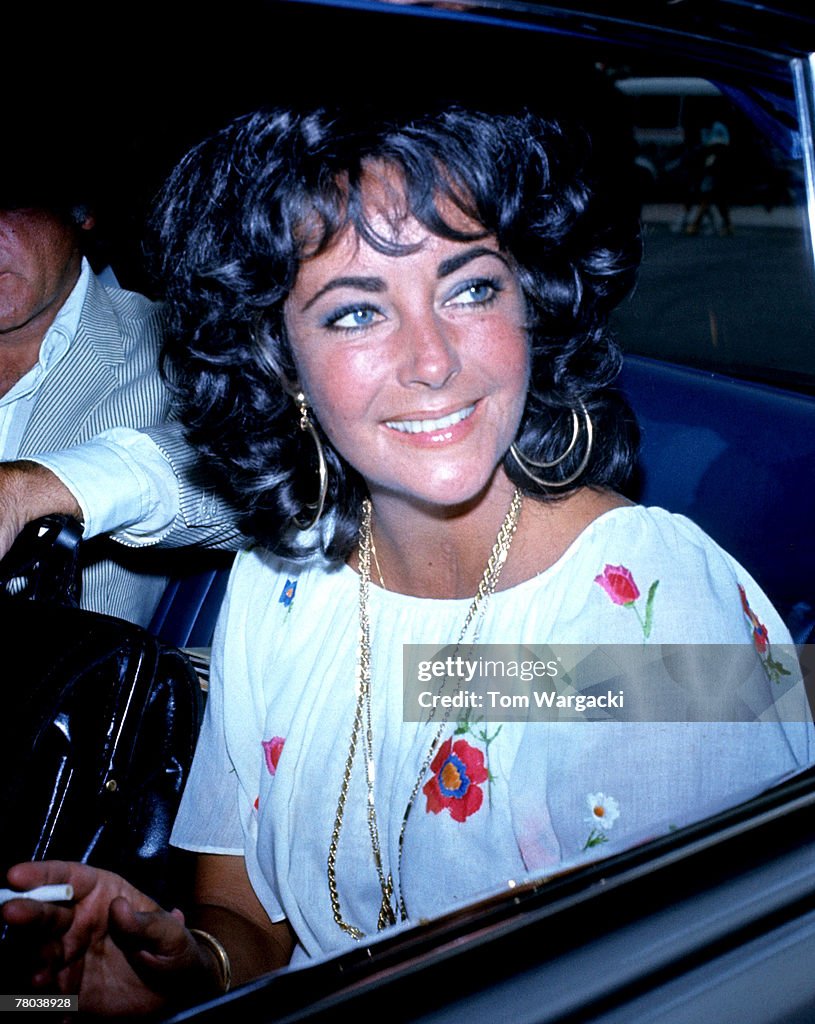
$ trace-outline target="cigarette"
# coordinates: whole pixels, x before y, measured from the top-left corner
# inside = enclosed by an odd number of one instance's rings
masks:
[[[69,884],[54,884],[40,886],[29,890],[19,891],[0,888],[0,905],[14,899],[31,899],[39,901],[56,902],[71,901],[74,895],[73,886]]]

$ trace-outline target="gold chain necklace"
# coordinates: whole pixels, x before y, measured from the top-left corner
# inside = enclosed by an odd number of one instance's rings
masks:
[[[371,529],[370,538],[370,551],[377,573],[380,585],[382,589],[387,589],[379,562],[373,536],[372,530]]]
[[[336,879],[336,859],[354,762],[360,735],[364,735],[363,749],[367,784],[367,822],[374,862],[382,894],[382,900],[377,921],[378,931],[397,922],[397,909],[393,907],[394,885],[392,872],[385,873],[380,842],[374,795],[375,772],[374,767],[371,701],[371,647],[368,603],[373,545],[371,501],[365,498],[362,508],[359,545],[359,611],[360,633],[357,672],[357,699],[350,742],[331,837],[327,862],[328,885],[334,920],[343,931],[358,940],[365,936],[361,930],[345,921],[342,915]],[[473,643],[477,640],[487,600],[494,592],[518,523],[522,502],[521,492],[516,488],[508,511],[502,523],[483,574],[459,635],[458,644],[462,643],[471,625],[475,621]],[[401,876],[402,849],[407,820],[424,777],[434,756],[447,722],[446,715],[437,730],[419,771],[402,819],[398,843],[397,881]],[[406,920],[407,913],[400,886],[398,909],[400,920]]]

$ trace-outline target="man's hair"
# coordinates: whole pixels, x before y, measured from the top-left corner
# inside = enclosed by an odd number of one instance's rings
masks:
[[[555,460],[572,438],[572,409],[583,405],[594,421],[595,445],[580,484],[619,487],[630,472],[638,437],[633,415],[614,385],[622,357],[608,330],[608,314],[632,287],[640,258],[639,212],[604,182],[602,162],[593,157],[591,141],[578,127],[525,110],[511,113],[449,105],[435,109],[378,111],[371,105],[331,109],[270,109],[243,115],[192,150],[178,165],[165,185],[154,215],[156,270],[170,305],[171,325],[165,356],[189,436],[221,478],[251,536],[289,556],[304,550],[289,529],[292,519],[317,492],[310,439],[300,431],[291,393],[297,377],[282,309],[304,258],[324,251],[347,225],[378,251],[398,254],[403,248],[369,221],[362,193],[367,169],[376,164],[397,170],[409,213],[436,235],[459,241],[492,235],[514,268],[525,300],[532,378],[515,444],[535,460]],[[356,540],[364,481],[320,431],[331,478],[325,507],[332,529],[323,532],[322,545],[330,558],[345,558]],[[504,470],[527,493],[549,498],[563,492],[535,486],[507,455]],[[454,228],[440,213],[452,203],[476,225],[472,233]],[[565,479],[580,460],[579,449],[548,475]]]

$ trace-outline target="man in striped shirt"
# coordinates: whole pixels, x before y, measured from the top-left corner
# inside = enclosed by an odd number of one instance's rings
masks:
[[[166,584],[167,547],[204,546],[234,548],[241,542],[231,510],[218,498],[172,417],[170,395],[158,369],[163,327],[162,306],[95,273],[82,249],[95,224],[91,208],[61,190],[42,189],[42,179],[16,177],[13,189],[5,176],[0,182],[0,540],[0,557],[6,552],[24,523],[53,512],[74,515],[84,528],[82,605],[147,625]],[[162,555],[142,550],[160,544]]]

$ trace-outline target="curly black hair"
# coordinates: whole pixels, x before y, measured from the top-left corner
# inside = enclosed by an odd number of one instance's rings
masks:
[[[526,302],[532,379],[515,445],[526,457],[551,462],[568,447],[573,431],[572,409],[584,408],[593,419],[595,441],[590,460],[576,484],[619,488],[631,471],[639,436],[633,415],[614,384],[622,358],[608,328],[609,313],[633,286],[642,251],[637,212],[605,185],[587,134],[527,109],[511,113],[448,105],[416,111],[362,107],[260,110],[239,117],[185,155],[160,194],[153,220],[158,272],[172,317],[164,359],[190,439],[217,473],[240,512],[246,534],[292,558],[309,549],[290,527],[293,519],[315,495],[316,482],[311,439],[299,429],[299,415],[292,398],[297,376],[284,325],[283,307],[304,258],[323,251],[348,224],[378,251],[399,252],[398,244],[376,232],[367,218],[361,193],[365,169],[375,162],[398,170],[410,212],[432,233],[458,241],[491,235],[512,262]],[[345,559],[356,541],[365,481],[320,431],[330,471],[326,522],[319,541],[328,558]],[[508,454],[504,471],[527,494],[549,499],[565,489],[535,485]],[[455,229],[438,212],[450,201],[482,229],[471,235]],[[586,449],[580,444],[548,474],[555,484],[573,474]]]

